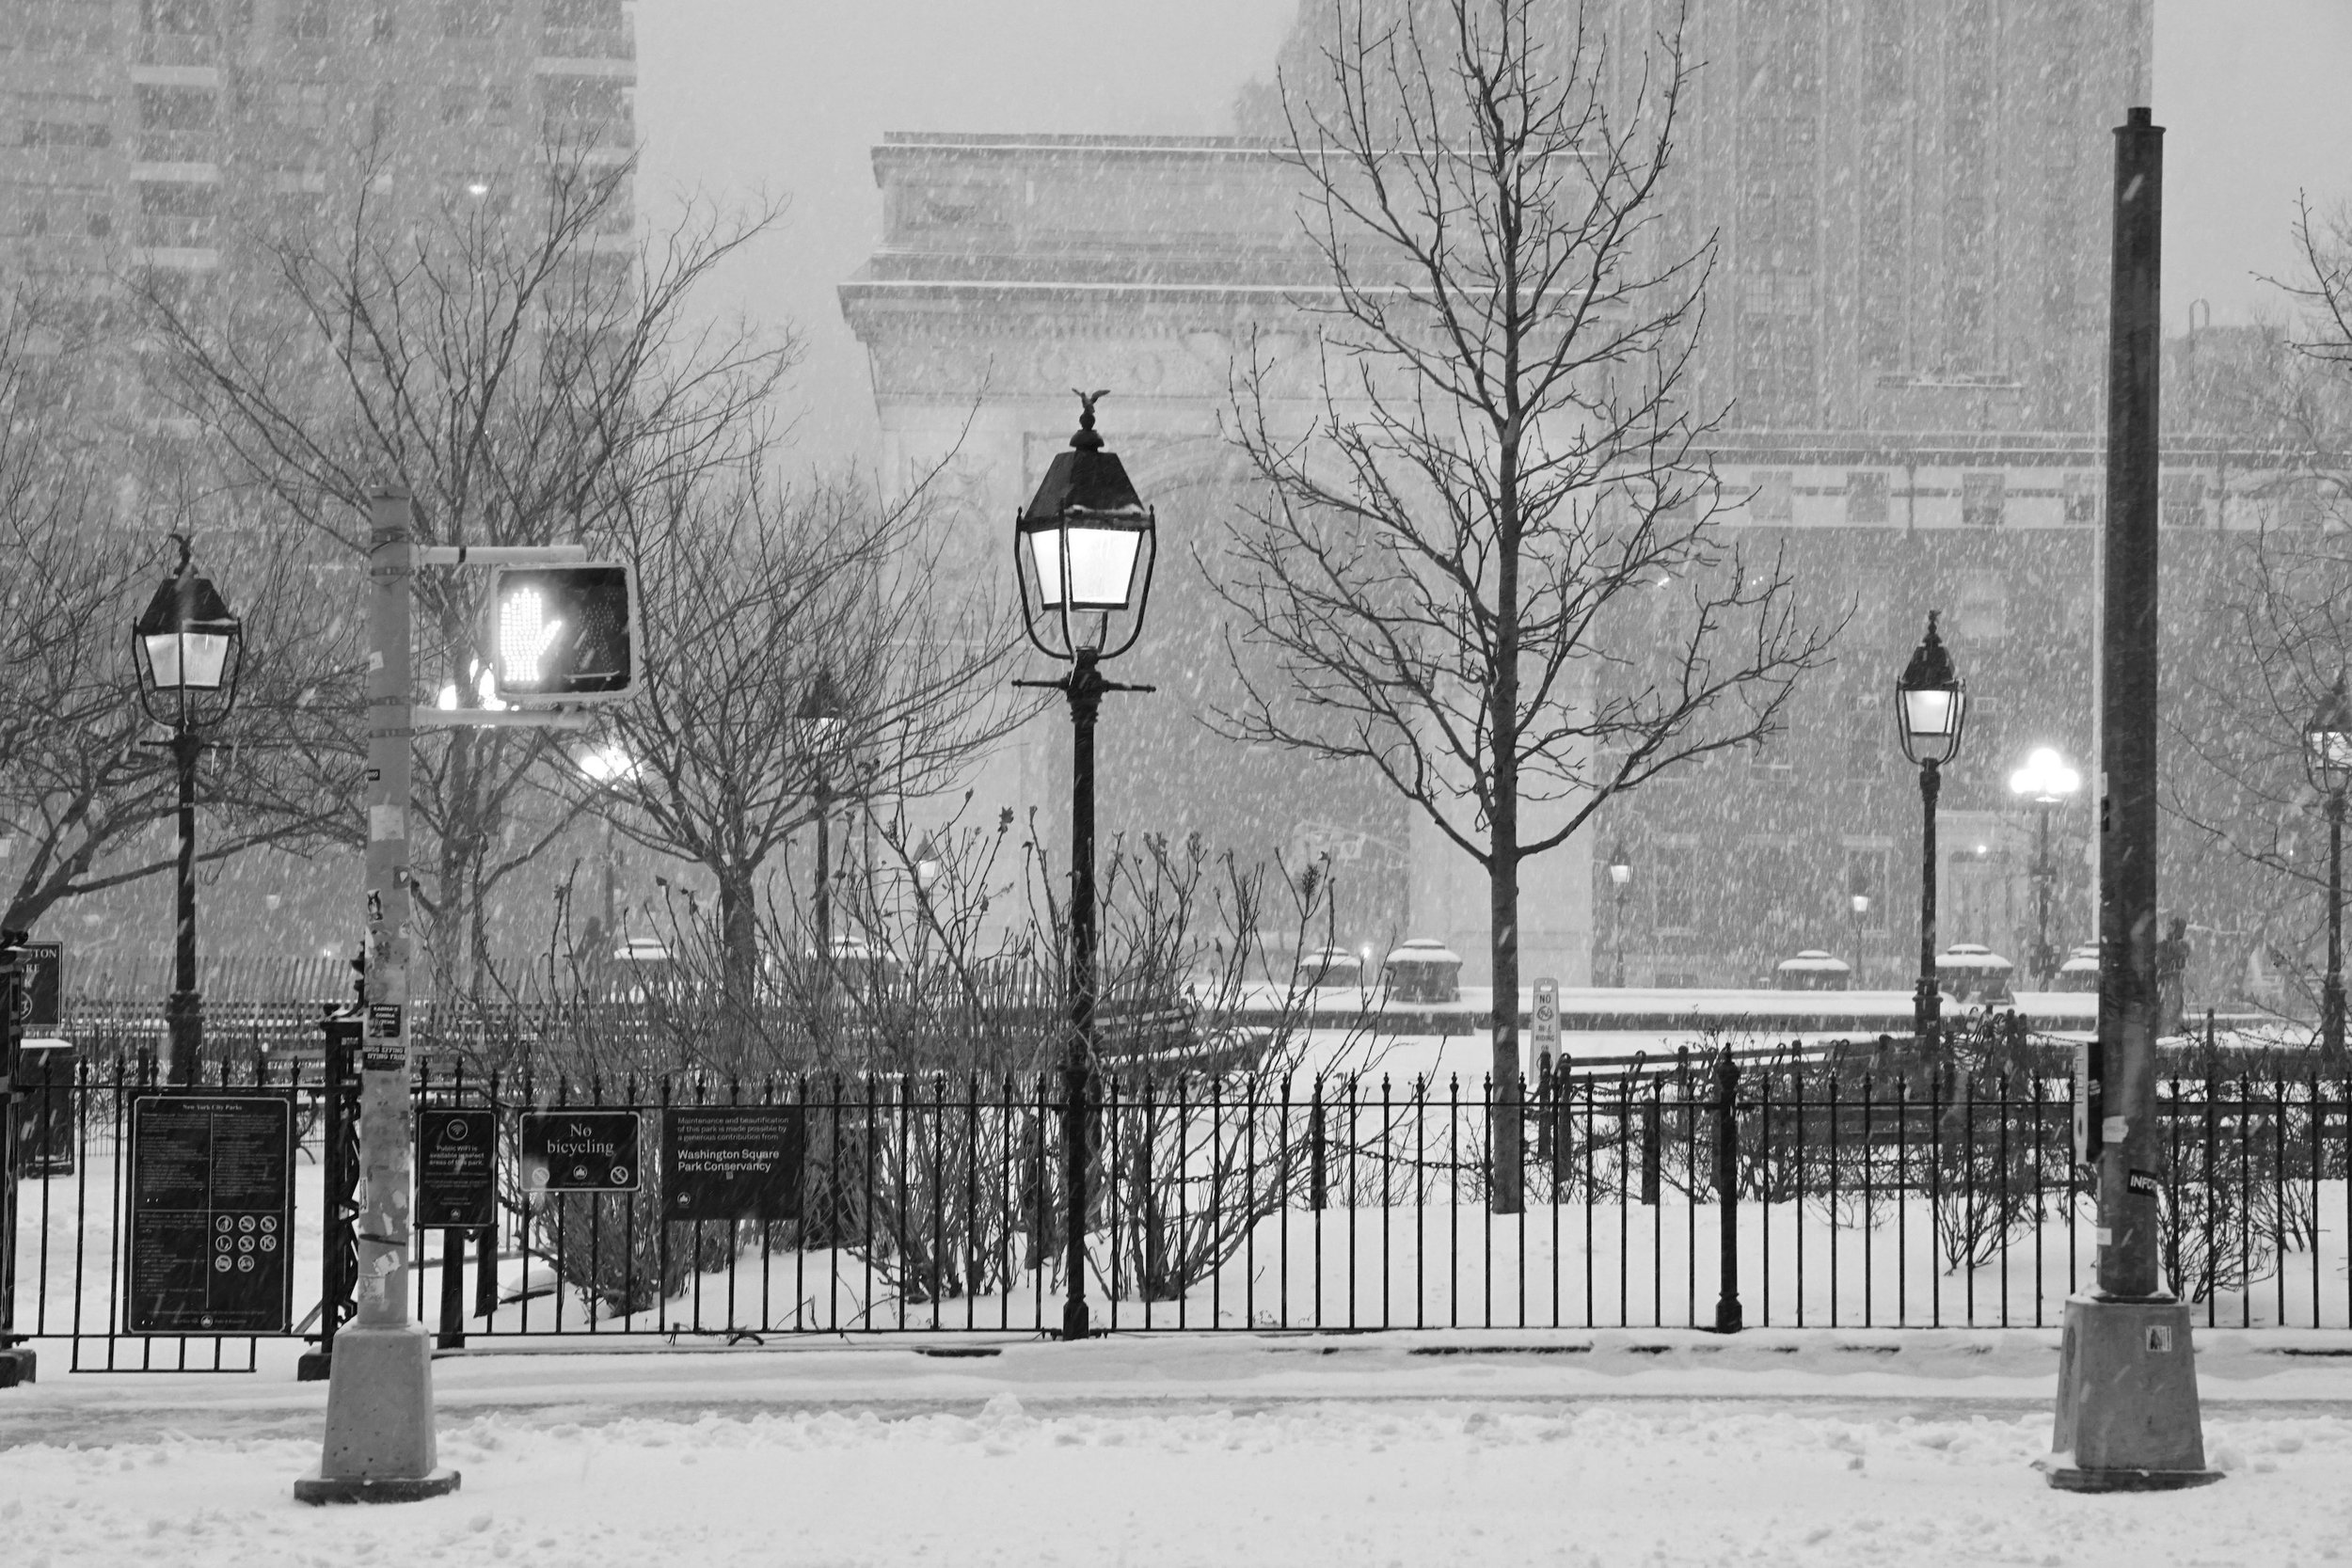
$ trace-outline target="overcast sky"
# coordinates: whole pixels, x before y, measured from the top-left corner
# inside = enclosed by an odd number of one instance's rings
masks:
[[[658,223],[669,194],[693,189],[729,199],[765,189],[791,197],[785,227],[724,281],[730,300],[771,321],[790,318],[803,329],[811,354],[800,379],[807,455],[854,455],[873,425],[861,350],[842,322],[833,286],[854,271],[878,239],[880,212],[868,154],[884,131],[1222,133],[1236,87],[1267,71],[1296,0],[645,0],[638,8],[643,207]],[[2179,325],[2192,299],[2208,300],[2216,322],[2241,320],[2275,298],[2249,276],[2293,269],[2287,232],[2298,186],[2331,203],[2352,195],[2352,0],[2157,0],[2156,120],[2168,127],[2166,313]]]

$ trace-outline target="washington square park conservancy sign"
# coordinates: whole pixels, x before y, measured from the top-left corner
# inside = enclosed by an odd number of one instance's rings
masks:
[[[796,1104],[671,1107],[663,1113],[663,1213],[671,1221],[780,1220],[798,1217],[806,1139],[803,1110]]]
[[[183,1335],[286,1333],[291,1325],[293,1104],[289,1093],[169,1093],[139,1094],[132,1102],[129,1231],[125,1244],[126,1325],[130,1333]]]
[[[522,1114],[520,1120],[520,1148],[525,1188],[530,1192],[635,1192],[643,1183],[639,1154],[641,1114],[634,1110],[587,1109]]]

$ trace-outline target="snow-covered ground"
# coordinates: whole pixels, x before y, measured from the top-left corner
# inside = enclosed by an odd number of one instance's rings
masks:
[[[368,1563],[1247,1564],[2317,1564],[2351,1550],[2342,1481],[2352,1441],[2352,1339],[2278,1333],[2201,1336],[2208,1455],[2228,1479],[2192,1493],[2090,1497],[2050,1492],[2029,1463],[2047,1447],[2056,1336],[2047,1334],[1467,1335],[979,1344],[994,1356],[944,1359],[894,1344],[760,1353],[468,1356],[437,1362],[443,1458],[465,1473],[455,1497],[396,1508],[311,1511],[291,1501],[292,1480],[315,1462],[323,1391],[267,1360],[261,1377],[61,1377],[0,1395],[0,1560],[27,1568]]]

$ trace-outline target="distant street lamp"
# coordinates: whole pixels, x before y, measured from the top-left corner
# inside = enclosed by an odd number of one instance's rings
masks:
[[[2037,852],[2032,875],[2036,890],[2037,921],[2036,942],[2029,968],[2037,990],[2046,990],[2060,962],[2050,937],[2050,911],[2056,871],[2052,854],[2052,820],[2055,810],[2080,789],[2080,772],[2066,765],[2055,749],[2039,748],[2030,752],[2025,767],[2010,773],[2010,787],[2013,795],[2039,807]]]
[[[2331,692],[2324,698],[2306,726],[2306,759],[2315,784],[2326,793],[2329,831],[2328,939],[2327,971],[2322,993],[2321,1030],[2323,1051],[2339,1056],[2344,1049],[2345,1000],[2342,971],[2343,885],[2342,855],[2347,784],[2352,784],[2352,701],[2347,700],[2345,676],[2341,672]]]
[[[931,892],[945,871],[945,863],[932,838],[926,834],[914,851],[911,863],[917,903],[919,941],[927,943],[931,928],[937,924],[930,901]]]
[[[1628,852],[1621,840],[1612,854],[1607,869],[1613,890],[1613,919],[1615,944],[1613,985],[1621,989],[1625,986],[1625,928],[1626,925],[1625,903],[1634,870]]]
[[[143,706],[151,720],[168,728],[178,784],[177,905],[175,987],[167,1006],[169,1082],[185,1085],[197,1082],[202,1043],[202,1008],[197,974],[195,865],[195,795],[198,760],[205,746],[201,730],[224,721],[233,707],[242,663],[242,627],[210,579],[194,572],[189,535],[174,534],[180,554],[173,576],[161,584],[134,626],[135,661]]]
[[[597,964],[609,959],[617,944],[617,884],[620,856],[610,802],[603,815],[603,857],[600,926],[602,949],[592,954]],[[607,746],[584,754],[580,761],[580,770],[591,782],[609,791],[638,772],[638,764],[618,746]]]
[[[1964,727],[1966,705],[1964,688],[1937,631],[1937,612],[1931,611],[1924,637],[1896,686],[1899,731],[1906,758],[1919,767],[1923,818],[1920,967],[1915,999],[1915,1032],[1920,1044],[1932,1044],[1940,1024],[1940,998],[1935,961],[1936,883],[1936,811],[1942,767],[1958,755]]]
[[[818,960],[821,974],[833,960],[830,879],[830,807],[833,796],[832,760],[847,724],[846,711],[828,669],[820,668],[810,683],[795,716],[796,739],[804,755],[810,759],[816,833],[814,908]]]
[[[1063,1136],[1069,1213],[1063,1338],[1083,1339],[1090,1331],[1086,1291],[1086,1222],[1096,1044],[1095,733],[1101,697],[1108,691],[1152,689],[1107,682],[1098,665],[1131,647],[1141,630],[1156,553],[1156,520],[1094,428],[1097,393],[1081,395],[1080,428],[1054,459],[1034,496],[1016,520],[1015,559],[1027,634],[1040,651],[1071,666],[1068,675],[1055,681],[1023,681],[1015,684],[1060,689],[1068,698],[1073,731],[1067,1037],[1063,1075]]]
[[[1850,904],[1854,925],[1854,989],[1867,989],[1865,977],[1864,923],[1871,906],[1871,895],[1858,889],[1850,895]]]

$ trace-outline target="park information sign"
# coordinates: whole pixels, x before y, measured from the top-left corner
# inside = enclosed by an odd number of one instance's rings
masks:
[[[520,1119],[521,1160],[526,1189],[534,1196],[548,1192],[636,1192],[642,1183],[638,1154],[641,1116],[634,1110],[590,1109],[523,1114]]]
[[[57,942],[30,942],[23,944],[16,1008],[19,1026],[29,1028],[56,1028],[62,1022],[62,943]]]
[[[806,1141],[803,1110],[796,1105],[670,1107],[663,1114],[663,1202],[665,1217],[675,1221],[797,1219]]]
[[[496,1223],[494,1172],[496,1143],[496,1114],[486,1109],[425,1109],[419,1114],[415,1224],[421,1228],[484,1228]]]
[[[293,1102],[286,1093],[143,1093],[133,1100],[126,1259],[126,1326],[132,1334],[283,1334],[291,1327]]]

